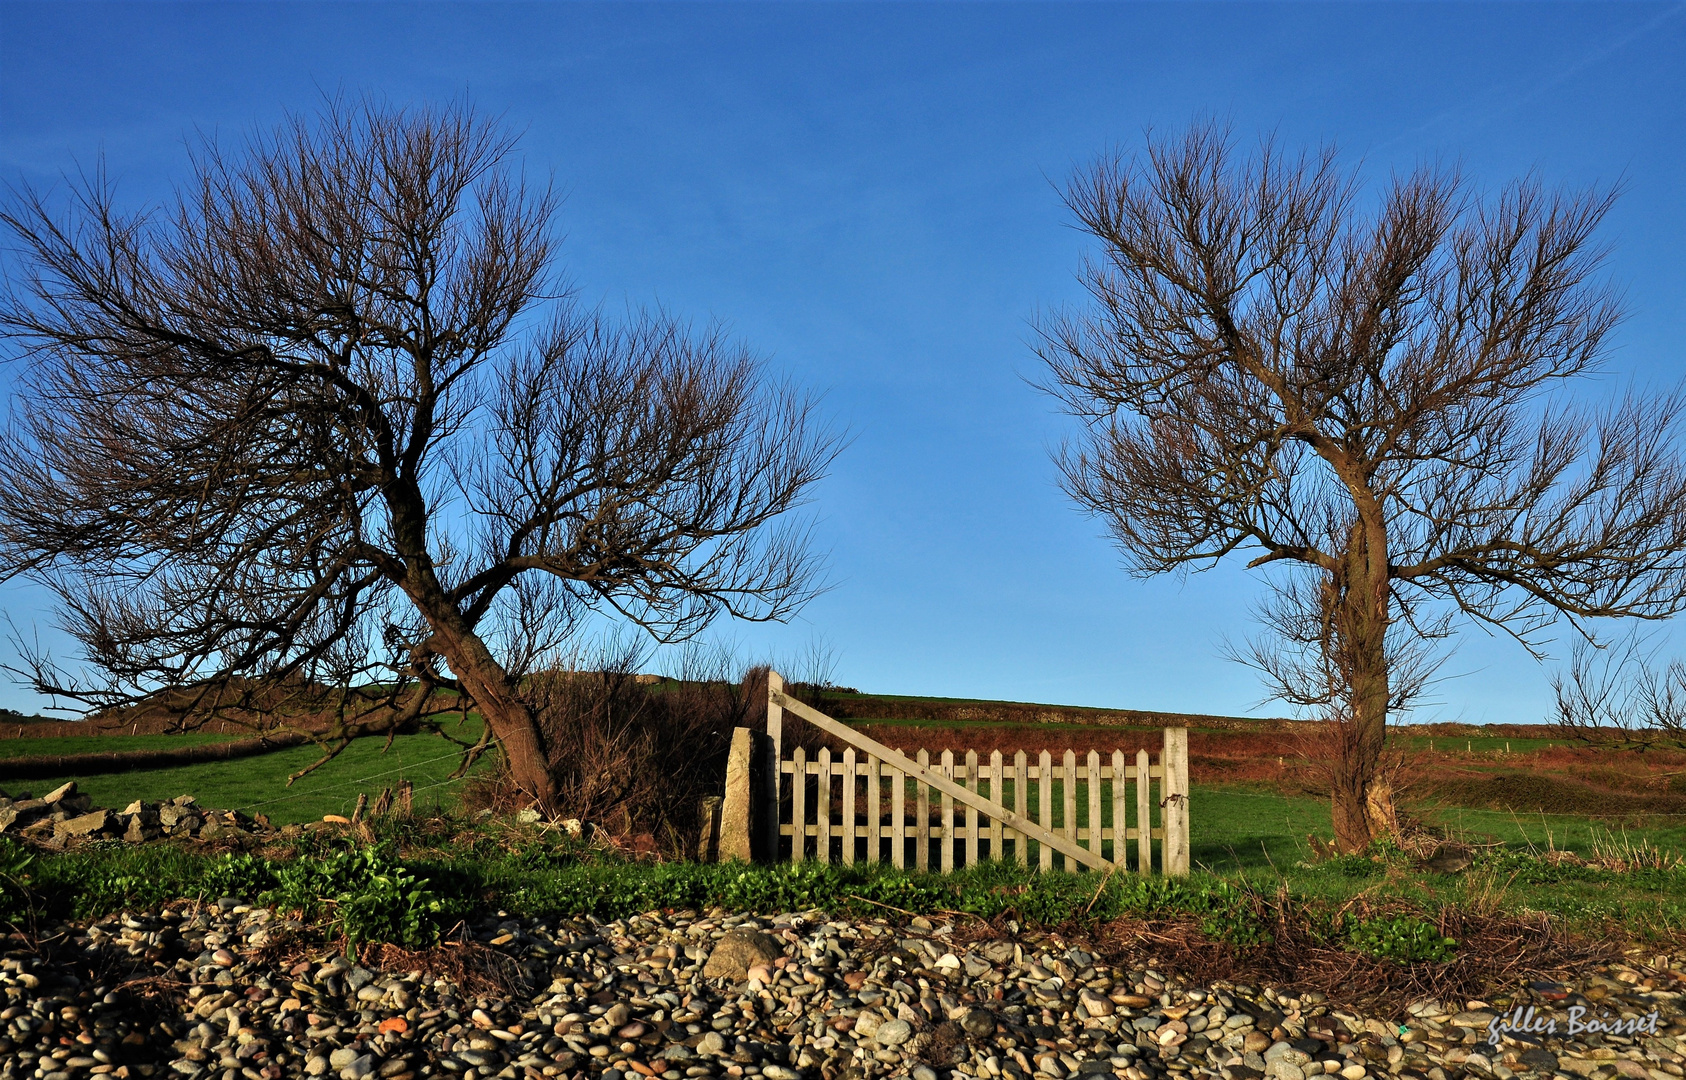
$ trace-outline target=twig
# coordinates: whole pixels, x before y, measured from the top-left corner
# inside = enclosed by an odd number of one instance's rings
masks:
[[[1090,901],[1086,904],[1083,910],[1084,916],[1088,915],[1094,905],[1098,900],[1111,876],[1117,871],[1118,866],[1115,861],[1103,877]]]
[[[857,894],[847,894],[846,898],[860,901],[875,906],[880,907],[906,915],[910,917],[920,917],[917,913],[888,904],[862,897]]]

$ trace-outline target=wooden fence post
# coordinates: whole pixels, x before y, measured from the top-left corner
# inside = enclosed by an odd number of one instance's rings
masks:
[[[777,862],[780,848],[780,794],[782,783],[782,706],[776,703],[776,696],[784,691],[784,681],[777,672],[769,671],[767,675],[768,691],[766,730],[767,735],[765,773],[767,780],[764,788],[761,821],[767,862]],[[802,846],[800,839],[793,832],[793,843],[798,851]]]
[[[1190,870],[1189,822],[1188,799],[1188,734],[1186,728],[1166,728],[1163,735],[1164,740],[1162,757],[1163,783],[1162,789],[1165,793],[1163,863],[1166,876],[1187,876]]]

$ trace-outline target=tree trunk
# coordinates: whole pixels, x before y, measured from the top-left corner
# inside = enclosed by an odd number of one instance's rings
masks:
[[[510,783],[522,794],[525,803],[548,815],[557,811],[556,789],[535,715],[519,694],[508,673],[446,597],[427,567],[406,581],[410,595],[434,632],[434,646],[469,695],[500,746]]]
[[[475,704],[500,746],[510,782],[521,793],[525,803],[548,815],[556,812],[556,789],[536,720],[529,706],[520,698],[507,674],[478,639],[471,636],[471,644],[457,656],[447,651],[446,658],[454,672],[473,698]]]
[[[1391,794],[1376,787],[1385,741],[1390,689],[1385,643],[1389,616],[1385,533],[1360,523],[1353,528],[1344,573],[1339,575],[1335,613],[1338,666],[1348,682],[1347,712],[1342,718],[1338,752],[1331,785],[1331,807],[1337,845],[1343,853],[1357,853],[1393,828]]]
[[[437,576],[426,543],[426,501],[414,483],[394,485],[386,493],[398,548],[403,558],[403,574],[394,581],[408,595],[433,632],[432,645],[470,696],[500,746],[508,778],[527,804],[550,816],[556,811],[556,788],[535,714],[519,694],[506,669],[496,659],[457,604],[448,597]]]

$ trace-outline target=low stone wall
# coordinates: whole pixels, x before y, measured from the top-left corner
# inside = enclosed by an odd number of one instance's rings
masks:
[[[39,798],[13,798],[0,796],[0,835],[16,836],[54,849],[89,840],[122,840],[139,843],[164,837],[213,839],[234,834],[262,834],[272,830],[263,815],[253,818],[234,810],[214,810],[200,807],[193,796],[183,795],[166,802],[135,801],[121,810],[94,807],[89,797],[79,793],[72,781]]]

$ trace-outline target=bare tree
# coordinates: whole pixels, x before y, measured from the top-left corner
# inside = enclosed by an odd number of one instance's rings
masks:
[[[1553,673],[1555,719],[1563,734],[1596,746],[1641,751],[1657,746],[1686,747],[1686,662],[1676,657],[1661,665],[1639,636],[1630,636],[1624,641],[1603,645],[1579,640],[1573,649],[1568,666]]]
[[[278,688],[301,688],[336,717],[330,753],[353,736],[472,707],[482,713],[518,789],[546,808],[556,795],[541,731],[522,693],[521,676],[556,653],[586,612],[606,610],[666,640],[684,639],[723,613],[749,619],[783,619],[810,597],[816,578],[804,528],[788,519],[837,451],[806,396],[769,378],[761,361],[714,330],[699,335],[666,314],[638,314],[619,324],[571,304],[555,273],[554,195],[529,188],[512,163],[514,137],[467,106],[411,110],[331,101],[317,117],[297,117],[231,151],[206,140],[172,203],[151,213],[123,214],[103,173],[72,183],[64,209],[35,189],[15,190],[0,214],[18,248],[0,319],[21,376],[0,458],[0,577],[28,577],[50,588],[92,674],[73,678],[36,653],[25,667],[37,689],[99,708],[142,699],[190,713],[273,711]]]
[[[1138,158],[1109,157],[1075,175],[1065,195],[1072,214],[1099,246],[1080,271],[1093,306],[1049,317],[1038,327],[1051,390],[1084,425],[1059,458],[1067,491],[1084,508],[1104,519],[1133,572],[1144,575],[1207,568],[1235,552],[1253,555],[1248,565],[1307,576],[1278,597],[1276,624],[1287,636],[1254,652],[1282,697],[1327,707],[1349,727],[1331,790],[1335,829],[1343,850],[1362,848],[1376,825],[1366,807],[1391,712],[1420,680],[1395,678],[1400,649],[1450,631],[1453,616],[1504,629],[1537,653],[1543,629],[1559,616],[1666,618],[1686,604],[1686,474],[1677,451],[1681,397],[1633,395],[1599,412],[1561,400],[1568,383],[1596,369],[1619,313],[1614,296],[1595,279],[1602,254],[1593,235],[1611,203],[1610,193],[1550,193],[1530,179],[1483,198],[1453,173],[1424,167],[1369,195],[1329,148],[1293,156],[1267,142],[1253,155],[1238,154],[1224,129],[1199,124],[1178,139],[1152,139]]]

